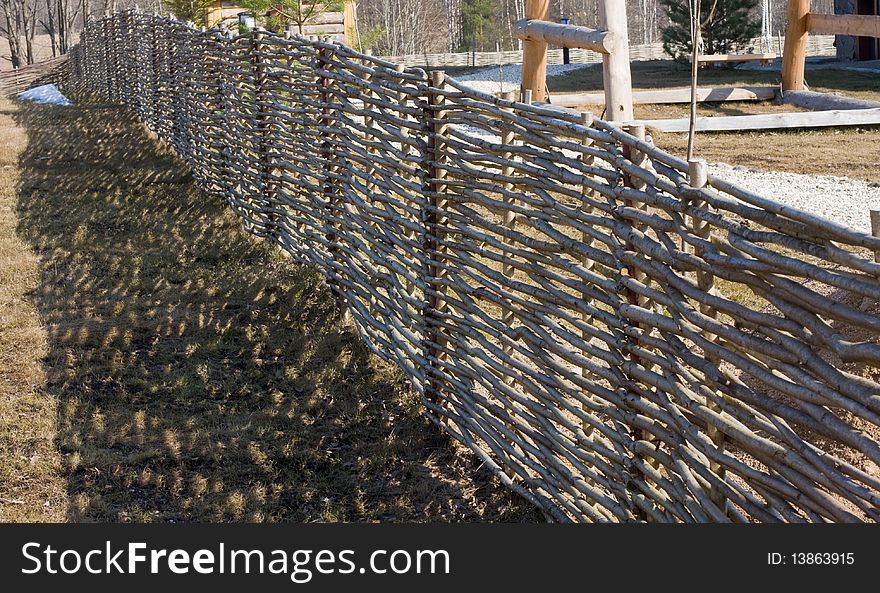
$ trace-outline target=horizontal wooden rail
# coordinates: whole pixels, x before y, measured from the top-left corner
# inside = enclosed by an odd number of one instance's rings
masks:
[[[875,37],[880,38],[880,16],[858,15],[843,15],[808,13],[807,18],[807,29],[810,33],[834,35],[841,35],[865,37]]]
[[[606,31],[600,31],[578,26],[557,24],[547,21],[523,19],[515,22],[513,32],[516,38],[526,41],[537,41],[564,47],[586,49],[605,54],[610,54],[616,42],[614,33]]]
[[[755,101],[770,100],[776,97],[778,88],[769,87],[762,87],[701,88],[697,90],[697,102]],[[690,89],[640,90],[633,92],[633,104],[671,104],[688,103],[690,99]],[[602,105],[605,101],[604,93],[567,93],[551,95],[551,104],[564,107],[575,107],[583,105]]]
[[[741,116],[697,117],[696,124],[696,131],[730,131],[799,128],[826,127],[862,125],[880,125],[880,108],[863,109],[831,110],[821,111],[747,115]],[[638,122],[665,132],[687,132],[689,119],[685,118],[662,120],[647,120]]]

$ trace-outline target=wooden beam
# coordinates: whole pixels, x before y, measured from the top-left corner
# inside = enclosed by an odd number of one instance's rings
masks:
[[[730,88],[701,88],[697,90],[697,101],[702,102],[753,101],[771,100],[775,98],[778,91],[777,87],[734,87]],[[690,89],[680,89],[646,90],[633,90],[632,99],[634,104],[669,104],[688,103],[690,99]],[[550,98],[552,104],[564,107],[574,107],[582,105],[603,105],[605,101],[604,93],[571,93],[567,94],[553,94]]]
[[[610,121],[621,122],[634,119],[628,36],[628,30],[625,0],[599,0],[599,22],[604,30],[614,34],[614,48],[607,54],[603,54],[603,83],[605,94],[605,118]]]
[[[821,14],[809,13],[807,20],[807,30],[812,33],[826,35],[839,35],[880,38],[880,16]]]
[[[523,58],[521,91],[522,95],[527,90],[531,90],[533,101],[542,103],[546,98],[547,43],[542,41],[523,41]],[[525,16],[527,20],[547,20],[549,16],[549,0],[527,0]]]
[[[810,9],[810,0],[789,0],[788,9],[788,26],[785,38],[784,51],[782,66],[782,90],[804,90],[804,74],[807,42],[808,36],[807,22]]]
[[[789,91],[782,94],[782,101],[786,104],[794,105],[801,108],[815,111],[830,110],[842,110],[863,109],[880,108],[880,102],[861,99],[827,93],[822,93],[803,90],[805,91]]]
[[[762,53],[758,54],[716,54],[700,55],[698,61],[702,63],[727,62],[735,62],[758,61],[766,62],[773,60],[777,57],[777,53]]]
[[[528,41],[538,41],[563,47],[587,49],[596,52],[605,54],[610,53],[614,46],[614,35],[605,31],[600,31],[578,26],[558,24],[553,22],[533,20],[518,20],[513,25],[513,33],[516,38]]]
[[[880,107],[871,109],[838,110],[720,117],[698,117],[696,123],[696,131],[732,131],[845,126],[860,125],[880,125]],[[655,120],[638,120],[643,124],[663,132],[687,132],[689,120],[683,117],[682,119]]]

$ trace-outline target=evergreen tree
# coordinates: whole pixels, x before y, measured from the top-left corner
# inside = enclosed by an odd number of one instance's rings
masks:
[[[701,0],[701,20],[703,47],[702,54],[718,54],[729,53],[734,46],[744,43],[761,34],[761,25],[756,15],[758,0]],[[660,0],[671,22],[662,32],[664,50],[675,59],[685,59],[692,53],[691,34],[691,11],[688,6],[693,0]]]
[[[463,0],[461,4],[462,48],[467,51],[474,49],[478,51],[494,51],[496,42],[500,39],[500,22],[496,0]]]

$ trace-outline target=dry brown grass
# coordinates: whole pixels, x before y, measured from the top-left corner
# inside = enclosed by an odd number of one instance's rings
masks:
[[[871,182],[880,182],[880,126],[732,133],[700,133],[696,144],[698,155],[712,162],[722,162],[749,167],[798,173],[846,176]],[[807,80],[813,91],[838,93],[867,100],[880,101],[880,75],[873,73],[832,70],[807,71]],[[668,61],[633,62],[632,68],[634,89],[676,88],[689,86],[690,67]],[[723,68],[707,69],[700,72],[700,86],[775,86],[779,84],[779,73]],[[602,68],[595,67],[573,71],[564,76],[551,78],[548,83],[552,92],[594,92],[602,89]],[[789,105],[779,105],[769,102],[701,103],[698,115],[743,115],[760,113],[801,111]],[[683,118],[687,116],[687,105],[636,105],[635,116],[641,119]],[[687,134],[653,132],[654,140],[659,147],[680,156],[686,153]],[[601,113],[601,107],[582,105],[583,109]]]
[[[57,430],[57,402],[45,392],[45,372],[41,362],[48,350],[47,338],[37,310],[30,297],[40,281],[39,259],[26,243],[16,235],[17,216],[16,205],[17,187],[20,181],[18,161],[27,144],[27,131],[13,120],[14,110],[6,100],[0,100],[0,246],[0,522],[58,521],[64,517],[66,506],[65,484],[61,472],[60,457],[54,446]]]
[[[80,521],[529,521],[541,518],[426,420],[399,372],[372,356],[351,327],[341,322],[319,276],[243,232],[236,218],[221,200],[199,194],[182,164],[114,106],[91,104],[69,108],[4,105],[5,113],[18,121],[21,152],[17,203],[6,197],[18,218],[17,232],[26,242],[3,243],[0,260],[15,252],[31,278],[18,291],[29,290],[30,333],[3,334],[17,359],[3,362],[1,373],[15,372],[17,388],[33,384],[32,418],[26,427],[11,411],[0,416],[0,433],[5,439],[0,465],[0,492],[28,492],[21,512],[32,513],[51,493],[58,505],[54,517]],[[46,493],[39,496],[7,465],[31,451],[24,433],[38,430],[45,461],[30,472]],[[18,378],[26,360],[33,361],[28,375]]]

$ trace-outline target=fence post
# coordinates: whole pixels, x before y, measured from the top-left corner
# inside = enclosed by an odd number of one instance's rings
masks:
[[[870,213],[871,228],[872,236],[880,238],[880,210],[871,210]],[[874,255],[876,263],[880,263],[880,250],[875,250]]]
[[[267,104],[270,99],[268,95],[268,78],[267,65],[263,55],[264,45],[263,41],[265,33],[262,28],[256,27],[253,32],[251,39],[251,49],[254,71],[257,135],[257,154],[259,162],[259,181],[258,185],[261,215],[263,219],[264,232],[267,237],[277,240],[278,235],[277,220],[277,215],[274,211],[275,195],[275,185],[272,180],[273,176],[272,158],[270,152],[272,144],[272,128]]]
[[[115,97],[114,91],[115,87],[114,80],[115,71],[113,65],[115,59],[114,42],[111,36],[110,17],[109,11],[105,11],[103,18],[101,20],[101,29],[104,47],[105,87],[106,90],[105,95],[108,101],[113,101]]]
[[[622,144],[622,152],[625,159],[637,166],[643,167],[647,160],[647,155],[624,140]],[[644,308],[650,307],[648,299],[631,288],[627,287],[624,291],[628,304]],[[641,124],[634,124],[624,127],[624,131],[635,137],[639,141],[645,141],[645,127]],[[647,276],[632,263],[625,265],[625,275],[641,283]],[[645,188],[646,182],[624,172],[623,177],[624,185],[637,190]],[[635,427],[633,432],[635,441],[654,442],[654,437],[642,427]],[[646,205],[640,202],[635,204],[632,199],[624,198],[624,207],[646,210]],[[635,365],[642,365],[646,362],[638,354],[631,354],[630,359]],[[655,467],[660,464],[646,456],[639,455],[643,463],[647,463]],[[625,241],[625,250],[630,253],[637,251],[631,242]],[[634,327],[640,332],[651,331],[644,324],[636,323]],[[638,337],[632,337],[630,343],[637,347],[641,344]],[[650,521],[650,514],[640,508],[642,518]],[[637,223],[629,223],[634,230],[638,230],[643,226]]]
[[[516,204],[514,198],[507,196],[514,188],[514,184],[505,181],[503,186],[506,191],[504,202],[507,207],[504,213],[503,226],[511,231],[515,229],[517,217],[512,207]],[[502,271],[503,276],[510,278],[514,277],[515,267],[509,261],[512,257],[512,253],[504,250],[501,255],[503,260]],[[513,156],[512,152],[506,150],[501,156],[505,163],[500,170],[502,177],[507,178],[513,175],[514,169],[511,163]],[[511,126],[503,131],[501,138],[501,144],[505,147],[512,147],[515,141],[515,134]],[[511,306],[504,311],[502,318],[503,327],[511,328],[514,321],[514,314]],[[513,347],[505,342],[502,346],[503,354],[507,357],[512,356]],[[507,101],[516,101],[517,93],[512,91],[504,93],[502,98]],[[515,383],[513,376],[504,376],[503,381],[506,385],[511,386]],[[513,114],[513,107],[504,107],[503,111]],[[504,244],[510,244],[511,240],[505,239]]]
[[[410,133],[408,128],[401,126],[398,131],[401,137],[401,153],[404,157],[408,157],[412,150],[409,143]],[[400,88],[396,95],[397,103],[401,109],[405,108],[410,100],[408,95],[403,89],[405,81],[396,81],[400,83]],[[412,298],[416,292],[416,285],[410,280],[406,280],[405,290],[408,297]],[[415,244],[417,237],[417,232],[412,230],[405,231],[407,241]],[[406,67],[402,64],[395,66],[395,71],[400,75],[404,74]],[[404,119],[408,116],[404,113],[399,116]]]
[[[581,188],[582,199],[581,204],[581,211],[588,213],[592,213],[594,209],[586,199],[595,193],[584,183]],[[581,258],[581,264],[587,271],[593,271],[596,262],[584,254]],[[593,123],[593,115],[589,113],[581,113],[581,125],[587,128],[591,127]],[[592,247],[595,239],[588,233],[582,230],[581,241],[588,247]],[[584,420],[582,427],[586,438],[591,438],[594,429],[592,425]],[[580,159],[584,165],[592,166],[596,158],[583,152]],[[580,144],[585,148],[592,146],[594,141],[585,133]],[[593,375],[585,365],[581,370],[581,375],[585,380],[592,379]],[[588,293],[582,293],[582,299],[587,306],[591,306],[594,302]],[[584,312],[581,317],[585,326],[590,325],[592,319],[590,314]],[[592,335],[584,328],[581,336],[585,343],[589,343]],[[584,412],[591,412],[584,405]]]
[[[427,183],[425,194],[427,202],[424,215],[425,231],[424,249],[426,269],[426,308],[424,313],[425,335],[426,381],[424,391],[426,400],[439,405],[443,388],[440,369],[446,357],[443,351],[447,345],[442,333],[440,319],[447,309],[445,300],[447,271],[444,263],[446,248],[443,244],[447,222],[444,212],[448,206],[446,197],[447,187],[445,181],[446,171],[443,167],[445,156],[446,115],[443,109],[445,98],[437,89],[442,90],[445,84],[446,74],[441,71],[431,71],[427,98],[426,117],[428,124],[427,159],[426,165]]]
[[[688,160],[688,184],[692,189],[698,190],[706,187],[708,180],[706,161],[702,159]],[[714,291],[714,274],[703,270],[697,270],[696,275],[698,290],[711,295]],[[707,241],[711,240],[711,230],[708,222],[692,216],[690,219],[693,233],[696,237]],[[725,434],[710,422],[707,426],[707,434],[719,451],[723,451],[725,447]],[[727,514],[727,499],[720,490],[713,488],[710,492],[710,498],[719,508],[723,513]],[[698,310],[703,314],[713,319],[717,319],[717,312],[713,307],[701,302]],[[724,467],[713,461],[709,461],[709,470],[723,479],[725,474]],[[721,407],[714,402],[707,400],[707,407],[714,412],[721,413]],[[698,198],[691,201],[692,206],[698,208],[706,208],[706,202]],[[704,356],[710,363],[717,364],[721,361],[711,353],[705,352]],[[694,253],[697,258],[703,259],[705,248],[701,246],[694,247]],[[708,341],[715,341],[716,336],[710,332],[703,330],[702,335]]]
[[[327,279],[328,285],[335,298],[340,312],[345,311],[345,299],[339,279],[338,263],[338,227],[335,221],[340,209],[337,187],[338,183],[336,178],[338,167],[331,130],[333,118],[331,80],[327,75],[332,67],[331,56],[333,51],[325,45],[320,45],[317,54],[321,109],[320,126],[320,152],[324,178],[322,187],[325,215],[325,237],[328,255],[327,270]]]

